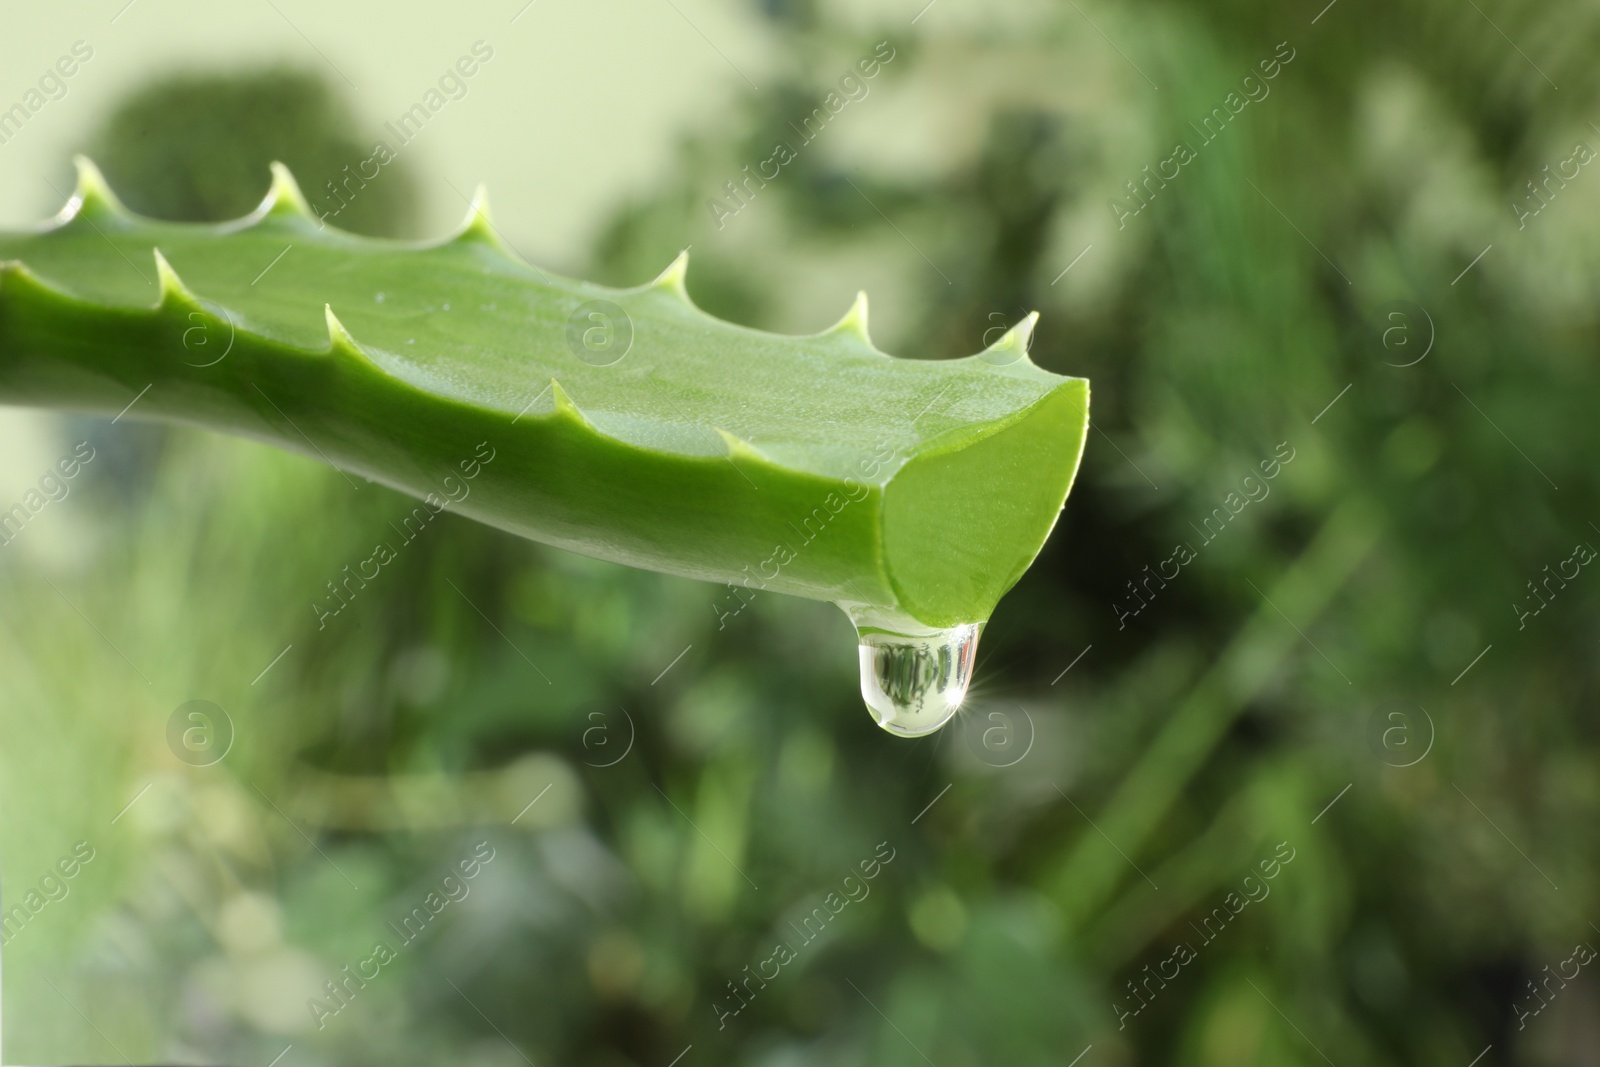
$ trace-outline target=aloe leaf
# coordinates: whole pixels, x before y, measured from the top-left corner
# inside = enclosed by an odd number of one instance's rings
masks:
[[[33,231],[0,233],[0,401],[117,414],[174,420],[269,441],[540,542],[632,566],[839,603],[871,645],[913,638],[934,645],[876,669],[918,676],[884,683],[927,687],[926,673],[970,674],[970,644],[1002,594],[1018,580],[1047,539],[1076,473],[1087,428],[1088,381],[1044,372],[1027,358],[1032,314],[983,353],[947,362],[888,357],[870,343],[864,296],[834,328],[811,336],[779,336],[720,321],[695,308],[685,290],[686,255],[649,284],[622,290],[552,276],[521,260],[495,232],[481,194],[460,230],[442,241],[421,244],[360,238],[322,225],[282,166],[259,209],[228,224],[163,223],[124,210],[92,164],[80,160],[77,191],[57,217]],[[714,609],[726,619],[749,595],[729,590]],[[965,628],[955,660],[938,667],[939,650]]]

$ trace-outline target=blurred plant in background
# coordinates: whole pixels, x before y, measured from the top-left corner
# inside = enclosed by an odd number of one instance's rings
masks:
[[[1277,10],[1254,4],[1007,6],[908,37],[816,4],[767,5],[791,67],[725,131],[691,140],[655,196],[618,211],[587,276],[635,285],[692,243],[691,294],[711,312],[771,330],[820,330],[866,287],[880,346],[905,356],[962,356],[1037,307],[1036,362],[1094,380],[1096,422],[1080,483],[1050,545],[988,627],[971,711],[935,739],[912,744],[877,732],[858,702],[849,624],[828,606],[762,595],[719,627],[720,589],[589,562],[445,516],[326,630],[307,604],[410,503],[305,460],[214,436],[72,420],[65,438],[94,442],[66,549],[22,535],[5,548],[1,786],[8,906],[81,839],[98,851],[64,897],[7,940],[8,1052],[13,1059],[109,1059],[302,1063],[643,1064],[839,1064],[1066,1064],[1171,1063],[1468,1063],[1581,1063],[1599,1045],[1600,989],[1587,973],[1535,1003],[1527,984],[1599,932],[1595,727],[1597,634],[1586,572],[1543,584],[1593,526],[1598,199],[1585,172],[1531,218],[1511,207],[1590,136],[1595,18],[1575,5],[1493,5],[1494,22],[1427,0],[1384,9]],[[136,98],[101,135],[100,163],[131,207],[177,219],[241,214],[265,188],[268,159],[286,158],[310,190],[367,152],[328,90],[298,74],[173,81]],[[746,177],[885,38],[897,54],[773,179]],[[214,700],[232,720],[227,758],[168,746],[168,720],[188,699]],[[409,233],[409,172],[398,167],[357,204],[365,233]],[[858,903],[827,900],[882,844],[894,852]],[[483,847],[494,853],[456,901],[441,881]],[[804,945],[776,976],[751,979],[781,940]],[[819,907],[836,916],[813,943],[803,924]],[[719,213],[733,175],[748,204]],[[413,941],[401,923],[421,906],[429,922]],[[1169,178],[1176,142],[1196,155]],[[1534,69],[1494,27],[1542,59]],[[1269,80],[1262,60],[1294,53]]]
[[[371,176],[360,165],[373,156],[373,144],[360,139],[354,116],[333,88],[317,76],[289,68],[270,68],[238,75],[182,74],[155,81],[131,95],[90,140],[85,152],[109,175],[116,175],[119,195],[131,210],[151,217],[193,221],[221,221],[244,216],[260,202],[262,163],[282,162],[298,176],[308,200],[319,214],[335,216],[338,229],[374,236],[410,236],[414,230],[413,219],[419,207],[415,179],[406,167],[374,166]]]

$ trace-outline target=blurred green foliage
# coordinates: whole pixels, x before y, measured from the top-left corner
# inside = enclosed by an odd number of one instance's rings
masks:
[[[858,702],[849,623],[827,606],[763,596],[719,630],[715,589],[549,552],[446,515],[338,622],[318,632],[308,601],[409,502],[301,459],[175,430],[131,500],[91,464],[74,553],[19,540],[4,550],[3,837],[11,898],[81,838],[100,850],[67,897],[7,944],[10,1056],[266,1063],[292,1042],[294,1063],[643,1064],[729,1064],[1015,1065],[1081,1064],[1468,1064],[1588,1062],[1600,991],[1589,974],[1534,1002],[1527,986],[1597,933],[1596,628],[1589,571],[1528,598],[1579,541],[1593,542],[1599,200],[1586,173],[1518,227],[1526,183],[1588,142],[1595,15],[1569,3],[1470,10],[1413,0],[1380,11],[1216,4],[1023,6],[881,28],[798,3],[767,8],[784,33],[786,71],[727,128],[686,142],[679,171],[619,214],[598,245],[590,276],[636,284],[693,242],[690,291],[709,310],[768,329],[819,330],[865,286],[883,348],[934,358],[976,351],[987,330],[1041,308],[1034,360],[1094,380],[1096,421],[1083,473],[1052,542],[988,627],[971,711],[937,738],[912,744],[877,732]],[[348,143],[333,112],[251,126],[208,90],[203,136],[175,121],[103,162],[132,205],[192,218],[249,204],[266,186],[259,145]],[[482,840],[496,851],[466,897],[316,1030],[304,1001],[361,958]],[[851,106],[720,227],[708,205],[885,36],[899,51]],[[883,841],[896,858],[735,1016],[732,990]],[[1129,190],[1283,42],[1296,57],[1132,217]],[[166,745],[171,710],[197,696],[229,709],[238,739],[222,764],[186,767]],[[1294,455],[1247,507],[1227,502],[1280,446]],[[215,199],[164,200],[173,158]],[[109,459],[139,431],[74,423]],[[1258,902],[1237,903],[1282,845],[1293,853]],[[1194,560],[1134,595],[1183,542]],[[1495,27],[1537,58],[1560,92]]]
[[[283,162],[295,173],[310,204],[340,229],[375,236],[409,235],[419,205],[415,181],[406,166],[387,165],[371,180],[362,180],[361,164],[373,154],[373,143],[359,139],[355,117],[331,86],[318,76],[287,67],[238,74],[177,74],[149,83],[131,94],[90,138],[84,150],[99,165],[130,210],[152,217],[198,221],[221,221],[240,217],[255,208],[264,194],[261,176],[270,162]],[[354,180],[360,195],[333,192],[347,180]]]

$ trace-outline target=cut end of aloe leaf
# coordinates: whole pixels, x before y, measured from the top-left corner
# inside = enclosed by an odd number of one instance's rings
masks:
[[[1042,371],[1027,356],[1037,316],[1029,315],[987,349],[961,360],[931,361],[887,357],[870,340],[864,293],[832,328],[807,336],[780,336],[723,322],[695,308],[687,293],[688,253],[636,288],[615,289],[553,276],[519,259],[494,227],[481,189],[460,227],[444,240],[414,243],[360,238],[325,225],[280,165],[257,211],[232,223],[179,225],[130,214],[94,166],[82,159],[75,194],[50,224],[0,236],[0,401],[116,414],[140,396],[129,417],[167,419],[270,441],[534,540],[615,562],[720,583],[709,607],[725,629],[750,597],[736,586],[837,602],[862,633],[863,696],[884,728],[910,737],[933,730],[955,712],[967,688],[978,629],[1044,545],[1074,479],[1088,426],[1088,382]]]

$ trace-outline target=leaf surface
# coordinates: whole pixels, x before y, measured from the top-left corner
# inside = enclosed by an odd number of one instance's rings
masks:
[[[619,290],[554,276],[522,261],[497,237],[481,197],[457,234],[426,244],[359,238],[321,225],[282,167],[260,209],[225,224],[165,223],[125,211],[91,165],[82,162],[76,195],[55,219],[34,231],[0,234],[0,400],[115,414],[139,397],[129,416],[179,421],[266,440],[536,540],[634,566],[839,602],[862,624],[913,631],[984,620],[1040,550],[1072,485],[1087,430],[1088,382],[1043,372],[1026,357],[1032,315],[984,353],[949,361],[890,358],[869,342],[864,296],[833,329],[811,336],[780,336],[723,322],[693,307],[684,287],[686,255],[650,284]]]

